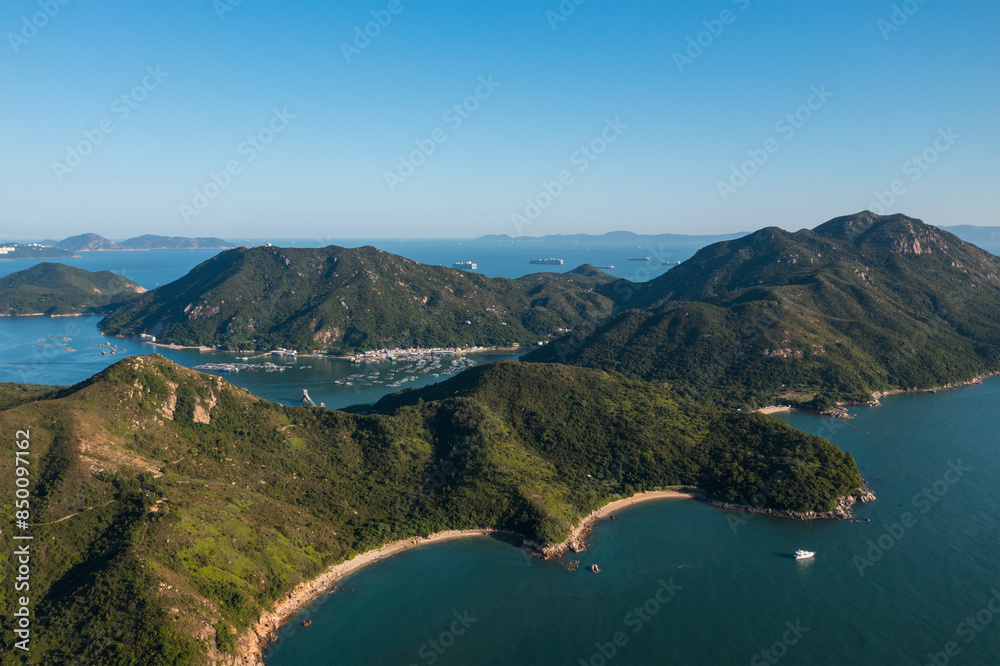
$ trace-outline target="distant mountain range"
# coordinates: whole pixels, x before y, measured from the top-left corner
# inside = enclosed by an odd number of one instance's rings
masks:
[[[979,246],[996,254],[993,250],[1000,248],[1000,227],[991,226],[958,225],[956,226],[942,226],[940,228],[951,233],[965,241]]]
[[[750,232],[738,232],[727,234],[708,235],[662,234],[642,234],[626,231],[615,231],[602,234],[555,234],[536,237],[526,236],[512,237],[505,234],[490,234],[479,237],[474,240],[488,242],[575,242],[619,242],[687,244],[703,246],[711,243],[736,239],[750,234]],[[991,251],[1000,248],[1000,227],[993,226],[957,225],[938,227],[953,234],[963,240]]]
[[[222,239],[212,237],[200,238],[174,237],[152,235],[148,234],[116,243],[97,234],[87,233],[64,239],[60,241],[50,240],[42,241],[42,244],[73,252],[86,251],[113,251],[173,249],[222,249],[234,247]]]
[[[684,243],[701,246],[710,243],[738,238],[750,232],[739,232],[727,234],[710,235],[658,234],[639,234],[627,231],[615,231],[602,234],[558,234],[535,237],[525,236],[512,237],[505,234],[498,235],[494,234],[484,235],[474,240],[488,242],[632,242],[647,243],[651,242],[677,244]]]
[[[97,234],[87,233],[60,240],[45,239],[40,244],[73,252],[85,251],[180,249],[229,249],[236,245],[215,237],[202,237],[196,238],[163,236],[148,234],[116,243]],[[484,242],[515,242],[519,243],[542,242],[623,242],[685,244],[702,246],[716,242],[736,239],[747,235],[751,232],[737,232],[726,234],[693,235],[666,233],[662,234],[642,234],[626,231],[615,231],[602,234],[555,234],[535,237],[527,236],[514,237],[504,234],[486,234],[473,240]],[[1000,227],[964,225],[940,227],[966,241],[981,246],[1000,246]]]

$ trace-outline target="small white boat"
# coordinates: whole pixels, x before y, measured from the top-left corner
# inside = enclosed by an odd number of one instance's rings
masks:
[[[800,549],[795,552],[794,557],[798,560],[811,558],[815,556],[815,552]]]

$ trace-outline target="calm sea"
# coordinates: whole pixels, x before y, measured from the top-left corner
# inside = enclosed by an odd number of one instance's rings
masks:
[[[546,242],[514,243],[456,240],[270,239],[278,246],[313,247],[331,244],[353,247],[369,244],[422,263],[449,265],[457,261],[476,261],[477,272],[494,277],[518,277],[531,272],[570,270],[584,263],[607,266],[608,273],[635,281],[645,281],[668,270],[673,262],[689,258],[701,246],[687,242],[664,244]],[[158,353],[188,368],[204,363],[236,361],[237,354],[168,349],[101,336],[97,330],[98,317],[51,318],[47,317],[0,318],[0,381],[73,385],[128,355]],[[215,373],[263,397],[286,405],[298,405],[304,388],[316,402],[334,408],[375,401],[394,390],[418,387],[439,381],[464,366],[455,358],[431,368],[402,363],[356,365],[342,360],[307,358],[294,359],[257,358],[256,362],[275,361],[289,368],[279,373]],[[58,261],[92,271],[107,270],[121,274],[151,290],[185,275],[193,267],[217,254],[220,250],[155,250],[151,251],[83,252],[80,257]],[[1,260],[0,276],[31,267],[43,260]],[[489,353],[465,357],[476,364],[517,355]],[[126,350],[114,355],[103,355],[97,345],[110,341]],[[550,257],[565,259],[563,265],[534,265],[529,260]],[[629,257],[650,257],[649,261],[627,261]],[[403,385],[388,386],[405,378]],[[265,242],[258,239],[247,244]]]
[[[290,247],[315,247],[333,244],[348,247],[371,245],[425,264],[450,266],[456,262],[471,261],[477,264],[476,272],[489,276],[515,278],[530,273],[546,271],[564,272],[586,263],[597,266],[615,266],[603,270],[612,275],[636,281],[645,281],[663,273],[676,262],[690,258],[702,245],[694,242],[656,243],[596,242],[592,243],[562,242],[490,242],[470,240],[414,239],[268,239],[272,244]],[[217,254],[220,250],[153,250],[148,251],[82,252],[80,258],[40,260],[0,260],[0,276],[22,270],[42,261],[56,261],[92,271],[107,270],[123,275],[149,289],[165,284],[182,276],[199,263]],[[561,265],[530,264],[531,259],[561,258],[565,262]],[[629,261],[629,257],[638,258],[649,257],[649,261]],[[245,243],[259,244],[265,241],[257,239]]]
[[[203,352],[187,349],[175,350],[101,335],[97,328],[98,316],[77,317],[32,317],[0,318],[0,381],[42,384],[74,384],[88,378],[127,356],[157,353],[183,366],[190,367],[206,363],[237,362],[238,354],[225,352]],[[328,408],[342,408],[350,405],[372,403],[393,391],[423,386],[440,381],[469,365],[516,357],[509,353],[478,353],[444,358],[438,367],[420,366],[415,362],[353,363],[349,361],[329,358],[267,356],[248,361],[254,364],[273,362],[286,369],[279,372],[249,372],[229,373],[209,371],[266,399],[285,405],[300,405],[304,388],[317,404],[324,402]],[[105,355],[106,348],[98,346],[109,342],[119,347],[119,353]],[[396,388],[388,385],[410,377]]]
[[[313,239],[250,239],[233,241],[250,246],[270,241],[273,245],[292,247],[319,247],[332,244],[347,247],[370,245],[426,264],[450,266],[456,262],[472,261],[477,264],[476,272],[489,276],[515,278],[530,273],[546,271],[564,272],[586,263],[599,267],[612,276],[642,282],[662,274],[676,263],[691,258],[705,243],[690,241],[679,241],[667,243],[545,241],[491,242],[463,239],[349,239],[317,238]],[[107,270],[123,275],[149,289],[178,279],[199,263],[217,254],[220,250],[153,250],[116,252],[83,252],[79,258],[39,260],[0,260],[0,276],[22,270],[42,261],[57,261],[92,271]],[[530,264],[531,259],[562,258],[563,265]],[[983,245],[984,249],[995,253],[1000,252],[1000,245]],[[649,261],[629,261],[633,258],[649,257]]]
[[[892,396],[879,408],[859,408],[852,422],[788,413],[781,418],[802,430],[823,435],[855,456],[878,498],[856,512],[870,523],[792,521],[723,511],[694,501],[666,500],[632,507],[598,526],[576,572],[530,558],[512,544],[488,537],[436,544],[397,555],[345,578],[338,590],[321,598],[289,623],[268,653],[267,666],[311,664],[710,664],[944,664],[993,664],[1000,660],[1000,464],[1000,378],[953,392]],[[818,552],[814,560],[796,561],[790,555],[800,547]],[[601,574],[590,573],[590,564],[599,564]],[[307,616],[313,625],[300,628]]]

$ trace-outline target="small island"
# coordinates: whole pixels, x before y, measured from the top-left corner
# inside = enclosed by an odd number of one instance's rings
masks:
[[[211,237],[199,238],[173,237],[149,234],[128,239],[117,243],[95,233],[86,233],[66,238],[60,241],[42,241],[58,249],[76,252],[159,250],[172,249],[227,249],[235,246],[219,238]]]
[[[95,314],[114,309],[147,290],[125,277],[108,271],[93,272],[59,263],[42,262],[30,268],[0,278],[0,316],[65,315]]]
[[[7,259],[40,259],[63,258],[77,258],[81,256],[70,251],[63,249],[38,243],[23,244],[17,243],[8,243],[10,244],[0,245],[0,260]]]

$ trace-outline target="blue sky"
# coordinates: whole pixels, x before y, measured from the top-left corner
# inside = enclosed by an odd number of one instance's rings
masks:
[[[0,238],[58,238],[90,230],[115,239],[146,233],[237,238],[466,237],[489,233],[520,235],[628,230],[647,233],[720,233],[775,225],[794,230],[866,208],[910,214],[937,225],[1000,223],[1000,2],[978,1],[733,2],[565,1],[436,2],[425,0],[361,2],[4,0],[0,7]]]

